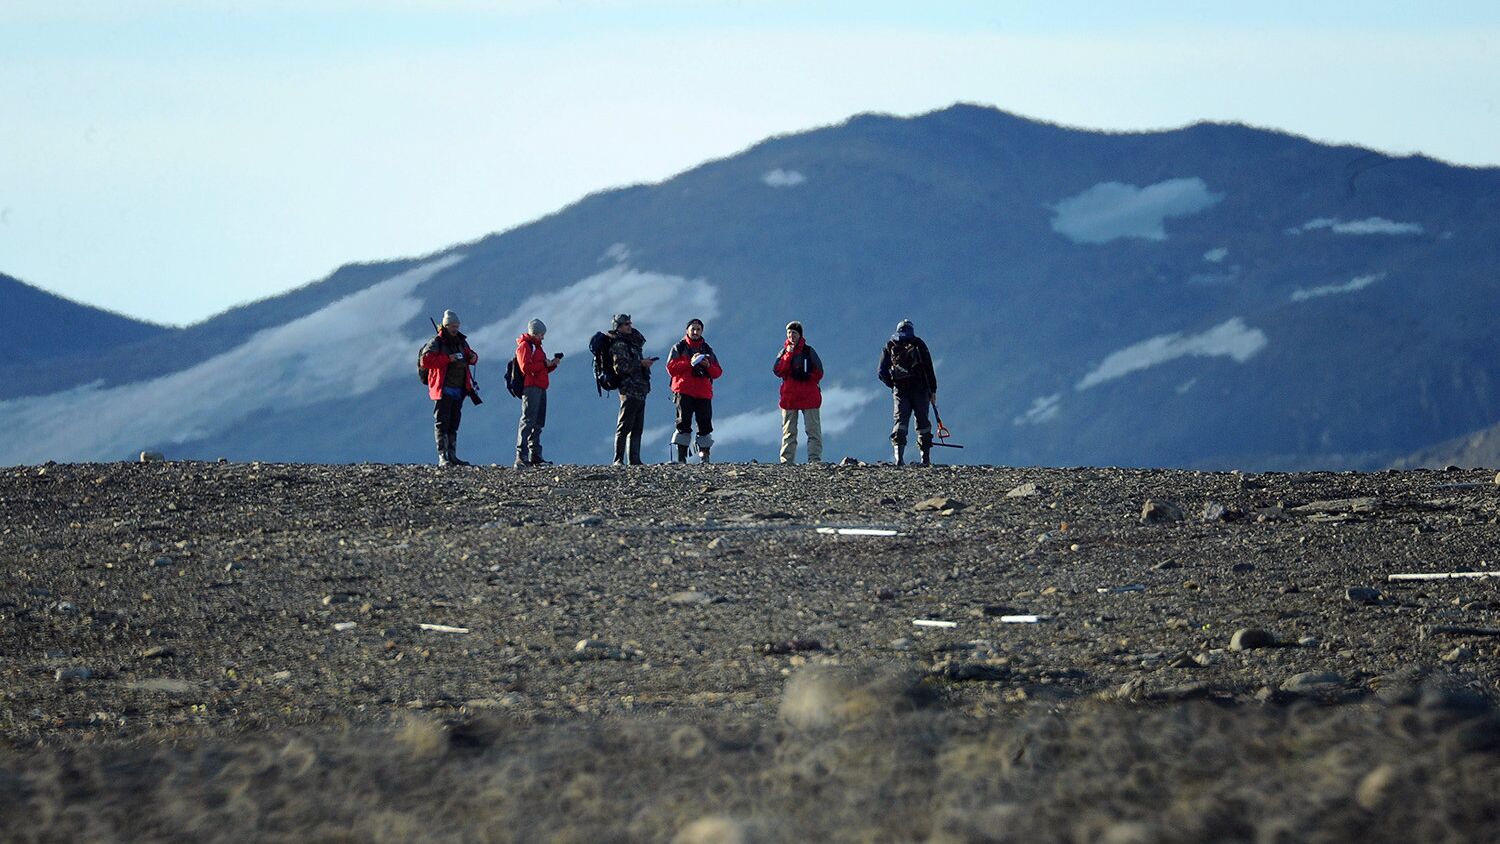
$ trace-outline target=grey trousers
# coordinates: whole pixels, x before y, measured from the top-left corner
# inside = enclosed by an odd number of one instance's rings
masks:
[[[904,388],[899,386],[893,389],[893,428],[890,438],[896,445],[906,445],[909,418],[914,415],[920,443],[930,443],[932,436],[929,416],[930,394],[925,388]]]
[[[546,422],[547,392],[545,388],[528,386],[523,391],[521,413],[518,428],[517,459],[526,462],[537,462],[542,459],[541,434]]]

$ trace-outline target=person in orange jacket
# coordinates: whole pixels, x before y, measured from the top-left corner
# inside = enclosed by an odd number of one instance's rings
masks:
[[[684,337],[673,346],[669,354],[667,370],[671,377],[671,390],[676,408],[676,430],[672,442],[677,448],[677,463],[686,463],[691,430],[695,419],[697,426],[697,444],[701,462],[709,462],[712,443],[712,409],[713,381],[722,376],[722,369],[712,348],[703,337],[703,321],[695,318],[687,323]]]
[[[786,339],[782,350],[773,365],[773,374],[782,379],[779,404],[782,411],[782,437],[780,455],[780,464],[790,464],[796,462],[798,415],[802,416],[807,438],[807,463],[821,463],[822,445],[820,417],[821,395],[819,384],[823,375],[823,366],[817,352],[805,341],[802,323],[794,320],[786,325]]]
[[[542,347],[547,326],[539,319],[531,319],[526,332],[517,338],[515,357],[524,377],[521,414],[519,422],[515,468],[520,469],[526,466],[544,465],[540,436],[546,421],[547,391],[550,381],[550,373],[557,368],[563,356],[560,352],[548,359]]]
[[[438,334],[422,348],[418,365],[426,371],[429,396],[434,402],[435,435],[439,466],[465,466],[470,465],[456,456],[457,431],[460,423],[464,399],[475,390],[470,367],[478,362],[478,355],[469,347],[465,335],[459,331],[460,321],[453,310],[445,310]]]

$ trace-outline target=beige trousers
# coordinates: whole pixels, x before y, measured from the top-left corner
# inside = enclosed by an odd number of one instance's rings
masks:
[[[807,463],[821,463],[822,447],[820,409],[782,410],[782,436],[780,454],[780,462],[786,464],[795,462],[798,439],[798,414],[802,415],[807,437]]]

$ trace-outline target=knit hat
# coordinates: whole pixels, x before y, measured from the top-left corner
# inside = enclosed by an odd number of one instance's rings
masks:
[[[546,332],[546,325],[542,320],[533,318],[527,323],[527,332],[532,335],[538,337],[542,337]]]
[[[632,323],[632,319],[630,315],[625,313],[617,313],[612,318],[612,322],[613,328],[618,329],[623,325]]]
[[[914,330],[912,322],[908,319],[903,319],[898,324],[896,331],[897,337],[910,337],[914,336]]]
[[[790,331],[794,330],[800,334],[804,333],[802,324],[798,321],[795,320],[790,322],[786,326],[786,330]]]
[[[460,321],[456,313],[452,310],[445,310],[441,322],[442,325],[451,325],[458,326]]]
[[[704,324],[702,320],[698,318],[693,318],[688,321],[685,327],[685,329],[690,327],[695,324],[702,328]]]

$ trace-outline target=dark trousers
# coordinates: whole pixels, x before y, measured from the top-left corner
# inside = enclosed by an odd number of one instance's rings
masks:
[[[523,389],[521,413],[518,425],[517,458],[525,462],[536,463],[542,460],[541,434],[546,422],[547,392],[545,388],[537,387],[527,387]]]
[[[685,446],[689,444],[689,433],[692,429],[695,419],[697,428],[697,441],[700,448],[709,448],[712,444],[712,400],[698,398],[674,392],[673,397],[676,408],[676,434],[673,440],[675,444]]]
[[[621,394],[615,441],[615,461],[626,460],[627,444],[630,465],[641,465],[641,440],[644,424],[646,402],[644,398],[635,398]]]
[[[436,400],[434,406],[435,434],[440,443],[456,433],[460,424],[464,400],[462,396],[451,398],[446,395]]]
[[[890,438],[897,445],[906,445],[909,419],[915,414],[920,445],[925,449],[932,441],[931,426],[929,418],[930,393],[923,387],[910,388],[898,386],[893,389],[893,428]]]

